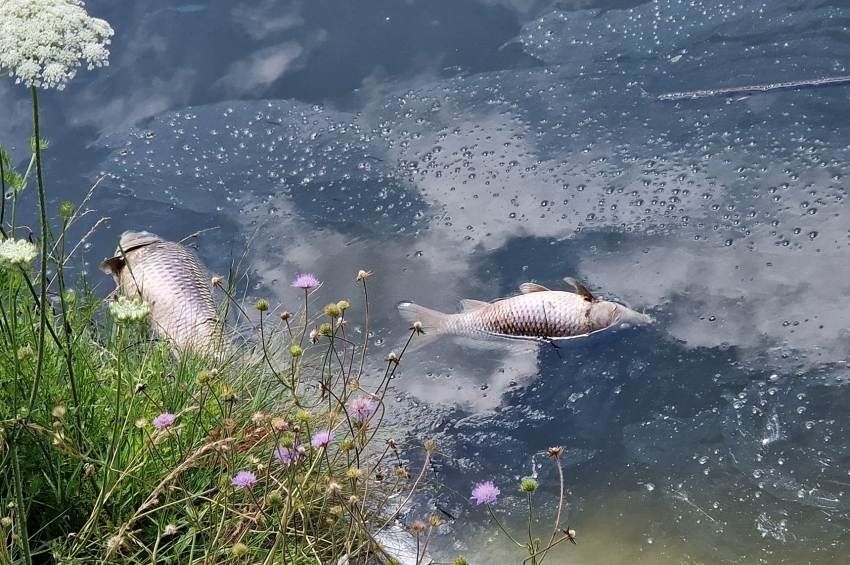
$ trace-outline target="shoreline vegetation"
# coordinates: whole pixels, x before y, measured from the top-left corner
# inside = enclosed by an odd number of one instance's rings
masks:
[[[19,168],[0,146],[0,426],[0,563],[182,562],[318,563],[429,562],[428,550],[444,519],[435,513],[414,521],[408,512],[424,483],[438,444],[430,439],[404,453],[385,429],[386,394],[409,345],[424,332],[415,321],[400,352],[369,363],[369,271],[358,271],[351,285],[363,317],[349,325],[352,306],[346,297],[314,311],[322,282],[305,273],[291,284],[304,292],[298,312],[272,315],[267,301],[257,300],[251,317],[233,290],[239,273],[210,279],[222,305],[221,320],[240,314],[256,320],[249,339],[217,350],[176,352],[167,339],[151,339],[151,305],[125,297],[97,298],[88,279],[67,280],[68,261],[79,259],[81,245],[103,222],[98,220],[80,242],[68,242],[68,230],[91,212],[86,206],[91,192],[77,205],[62,201],[52,224],[41,154],[47,147],[39,120],[39,88],[62,89],[83,63],[91,68],[107,65],[112,29],[106,21],[88,16],[82,2],[62,0],[7,0],[0,16],[0,69],[30,91],[33,129],[29,166]],[[472,501],[487,508],[494,523],[518,549],[523,563],[540,564],[549,551],[567,541],[575,543],[575,531],[562,525],[566,512],[560,447],[548,450],[560,478],[560,495],[551,533],[541,541],[532,530],[536,479],[523,477],[518,491],[528,504],[528,531],[514,538],[493,510],[501,492],[490,480],[473,486]],[[403,522],[413,549],[406,555],[390,554],[380,539]],[[18,206],[26,189],[37,191],[38,230],[21,225]],[[413,469],[406,456],[419,461]]]

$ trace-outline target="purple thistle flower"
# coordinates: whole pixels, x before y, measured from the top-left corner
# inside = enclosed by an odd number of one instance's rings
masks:
[[[152,422],[155,429],[161,430],[165,429],[171,426],[176,418],[174,414],[167,412],[163,412],[154,418]]]
[[[500,493],[500,489],[494,485],[492,481],[484,481],[486,482],[479,483],[475,485],[471,493],[471,498],[475,501],[477,505],[486,504],[492,504],[496,502]]]
[[[354,421],[362,424],[369,420],[376,412],[378,405],[376,401],[366,396],[357,398],[350,402],[348,409],[350,418]]]
[[[249,488],[255,484],[257,480],[255,473],[248,471],[242,470],[237,473],[231,480],[231,485],[236,488],[239,489]]]
[[[291,465],[298,462],[302,454],[299,452],[297,447],[287,448],[289,447],[278,446],[274,452],[275,461],[280,464]]]
[[[311,444],[314,449],[317,449],[321,447],[327,446],[331,439],[332,435],[330,430],[322,430],[317,432],[313,435],[311,440]]]
[[[310,273],[303,273],[298,275],[292,283],[292,287],[299,288],[305,290],[311,290],[317,288],[321,285],[321,281],[312,274]]]

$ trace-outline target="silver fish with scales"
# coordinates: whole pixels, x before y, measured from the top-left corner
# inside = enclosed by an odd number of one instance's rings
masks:
[[[122,233],[115,255],[102,263],[101,269],[112,276],[118,287],[118,291],[129,298],[139,297],[151,307],[151,327],[159,337],[169,340],[177,351],[184,351],[189,349],[210,351],[221,346],[222,330],[213,295],[211,278],[196,254],[182,244],[165,240],[154,234],[144,231]]]
[[[419,321],[423,324],[426,334],[436,335],[486,336],[556,340],[582,337],[628,323],[636,324],[651,323],[653,318],[618,303],[599,299],[575,279],[567,278],[568,282],[576,289],[576,293],[552,290],[535,283],[522,283],[519,295],[490,302],[466,299],[461,302],[462,312],[452,314],[439,312],[408,302],[401,303],[398,308],[403,317],[411,322]]]

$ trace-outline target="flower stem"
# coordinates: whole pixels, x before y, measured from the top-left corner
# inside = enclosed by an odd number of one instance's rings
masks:
[[[34,149],[36,165],[41,231],[40,289],[39,300],[39,327],[36,372],[32,386],[28,405],[30,414],[33,408],[40,383],[43,376],[45,347],[46,343],[45,334],[47,322],[47,274],[48,226],[45,194],[42,169],[38,98],[37,89],[33,86],[31,90],[33,106]]]

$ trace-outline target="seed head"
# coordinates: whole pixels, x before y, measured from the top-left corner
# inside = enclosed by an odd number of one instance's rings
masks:
[[[386,361],[389,363],[393,363],[398,364],[399,362],[398,356],[395,352],[391,351],[387,356]]]
[[[336,496],[340,494],[342,490],[342,488],[340,484],[332,480],[327,486],[326,493],[330,496]]]
[[[303,423],[304,423],[308,422],[311,418],[312,416],[310,412],[302,409],[297,412],[296,417],[297,419]]]
[[[371,271],[361,270],[359,270],[357,274],[356,279],[358,282],[362,282],[373,274]]]
[[[248,554],[249,548],[244,544],[240,542],[234,544],[231,549],[231,553],[234,557],[239,558],[243,557]]]
[[[362,476],[363,472],[360,468],[353,467],[346,470],[346,477],[350,479],[358,479]]]
[[[407,479],[410,477],[410,473],[406,466],[399,465],[394,468],[394,472],[395,476],[399,479]]]
[[[341,314],[341,310],[336,303],[330,303],[324,307],[324,313],[328,316],[332,318],[338,318]]]
[[[165,526],[163,531],[163,535],[169,537],[177,534],[178,530],[178,526],[172,523],[170,523]]]
[[[264,299],[260,299],[256,301],[255,306],[258,311],[263,312],[264,312],[268,310],[269,306],[268,302]]]
[[[350,303],[346,300],[339,300],[336,305],[338,309],[342,312],[345,312],[349,307],[350,309]]]
[[[360,503],[360,499],[355,495],[351,495],[348,500],[349,506],[353,506],[352,507],[356,506]]]
[[[303,354],[303,350],[299,345],[295,344],[291,345],[289,350],[291,356],[296,358],[301,356]]]
[[[211,282],[212,286],[217,287],[222,285],[223,281],[223,277],[221,276],[214,276],[211,278]]]
[[[211,381],[214,375],[212,371],[207,370],[203,370],[198,373],[197,380],[198,384],[204,385]]]
[[[259,426],[263,424],[269,420],[269,416],[265,413],[260,411],[254,413],[251,417],[251,421],[254,425]]]
[[[552,447],[548,448],[547,453],[548,457],[555,458],[555,459],[560,458],[563,453],[564,449],[562,446]]]
[[[283,501],[283,497],[280,491],[276,490],[273,490],[267,494],[266,499],[267,503],[272,507],[278,507],[282,505]]]
[[[330,514],[337,517],[341,516],[344,514],[345,510],[341,505],[336,505],[329,508],[329,510]]]
[[[66,414],[66,408],[62,405],[56,405],[52,410],[52,416],[55,418],[60,420],[64,418]]]
[[[292,315],[289,311],[282,311],[279,316],[282,321],[286,322],[291,319]]]
[[[539,485],[537,480],[531,477],[525,477],[521,479],[520,486],[520,491],[527,493],[532,493],[536,491]]]
[[[414,332],[415,334],[420,335],[425,333],[422,322],[420,321],[415,321],[410,328],[410,330]]]
[[[319,330],[315,328],[310,331],[309,336],[310,341],[314,344],[318,342],[319,336]]]
[[[333,333],[333,327],[331,324],[327,323],[322,323],[318,329],[318,333],[323,336],[331,336]]]
[[[278,418],[272,418],[271,423],[272,428],[276,431],[280,432],[288,430],[289,424],[285,419],[277,417]]]

